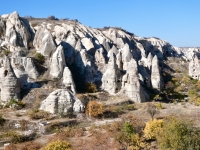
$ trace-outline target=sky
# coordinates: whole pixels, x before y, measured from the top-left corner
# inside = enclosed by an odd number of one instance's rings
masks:
[[[52,15],[58,18],[78,19],[78,21],[85,25],[96,28],[102,28],[106,26],[116,27],[120,27],[141,37],[157,37],[163,40],[167,41],[171,44],[178,47],[200,47],[200,0],[122,0],[62,0],[0,0],[1,4],[0,15],[12,13],[13,11],[17,11],[20,16],[31,16],[41,18],[45,18]]]

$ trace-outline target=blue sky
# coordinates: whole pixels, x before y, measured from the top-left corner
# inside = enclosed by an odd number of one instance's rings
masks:
[[[108,26],[121,27],[126,30],[135,34],[142,37],[152,37],[152,36],[160,38],[169,42],[175,46],[186,47],[184,46],[193,47],[200,47],[200,0],[122,0],[63,0],[1,0],[1,4],[0,15],[8,13],[12,13],[14,11],[18,11],[21,16],[46,17],[53,15],[58,18],[64,18],[77,19],[85,25],[93,27],[100,27]]]

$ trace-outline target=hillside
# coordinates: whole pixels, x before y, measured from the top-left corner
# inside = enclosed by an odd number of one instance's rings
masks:
[[[173,46],[168,42],[155,37],[146,38],[140,37],[121,28],[115,27],[93,28],[86,26],[75,20],[60,20],[53,18],[21,18],[17,12],[0,16],[0,95],[1,99],[0,124],[3,130],[0,130],[0,144],[11,143],[19,143],[27,141],[32,141],[36,145],[36,149],[49,142],[48,138],[56,139],[56,136],[63,138],[67,136],[70,143],[74,149],[82,149],[77,145],[89,141],[95,143],[98,138],[95,131],[97,130],[99,135],[106,133],[104,138],[109,138],[111,143],[101,140],[109,149],[113,148],[112,144],[116,145],[115,149],[125,146],[118,141],[113,142],[114,135],[111,134],[105,129],[117,122],[123,123],[127,121],[135,123],[139,120],[136,126],[140,129],[138,133],[142,138],[142,129],[151,116],[148,111],[151,107],[155,109],[158,118],[163,118],[174,115],[178,117],[183,115],[187,118],[193,119],[195,126],[199,129],[200,126],[199,113],[200,96],[199,55],[200,48],[179,48]],[[159,147],[154,141],[142,140],[146,145],[146,149]],[[85,149],[99,149],[93,145],[85,145]],[[69,132],[74,135],[60,135],[62,131]],[[16,131],[9,135],[7,126]],[[11,136],[19,136],[19,140],[14,142]],[[80,140],[76,146],[75,142],[77,137],[81,137],[82,141]],[[108,126],[100,132],[98,126]],[[21,138],[20,136],[25,136],[25,139]],[[14,145],[19,148],[21,145]],[[101,149],[106,149],[103,145]],[[66,127],[67,126],[72,126],[73,128]],[[1,124],[1,119],[4,120]]]

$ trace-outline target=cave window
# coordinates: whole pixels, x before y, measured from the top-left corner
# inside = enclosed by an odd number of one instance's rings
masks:
[[[4,77],[6,77],[8,73],[8,70],[5,70],[4,73]]]

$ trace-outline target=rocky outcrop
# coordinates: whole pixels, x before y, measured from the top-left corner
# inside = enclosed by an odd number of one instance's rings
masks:
[[[117,48],[113,45],[111,49],[110,49],[108,53],[108,56],[109,58],[111,54],[112,56],[113,52],[116,56],[118,53],[118,52]]]
[[[116,58],[115,54],[112,54],[110,57],[109,61],[107,65],[107,69],[103,75],[102,80],[102,89],[103,89],[111,94],[114,94],[118,92],[119,90],[120,92],[121,86],[121,75],[119,70],[116,64]]]
[[[140,84],[139,79],[137,65],[136,61],[133,58],[128,64],[127,73],[123,76],[122,81],[122,91],[135,102],[139,102],[137,103],[144,102],[145,100],[145,98],[143,90]]]
[[[133,59],[133,57],[130,50],[129,45],[126,43],[121,52],[122,52],[122,56],[123,70],[127,70],[129,62]]]
[[[76,94],[76,90],[75,86],[71,72],[68,67],[65,67],[63,73],[63,84],[65,88],[71,91],[75,94]]]
[[[14,47],[21,46],[19,47],[24,47],[28,48],[30,46],[29,43],[30,42],[31,42],[33,36],[33,32],[28,23],[28,21],[22,18],[20,18],[18,13],[16,12],[12,12],[14,13],[10,14],[7,20],[6,25],[6,42],[7,42],[9,46]],[[12,51],[15,49],[11,48],[9,49]]]
[[[189,67],[189,74],[192,78],[200,80],[200,67],[198,57],[195,55],[191,61],[190,60]]]
[[[73,112],[78,113],[79,113],[84,111],[84,107],[81,101],[74,96],[71,91],[70,91],[66,89],[60,89],[53,91],[46,99],[41,102],[40,109],[46,111],[51,112],[49,113],[55,114],[66,115]]]
[[[14,72],[16,76],[19,80],[20,82],[21,88],[30,88],[31,84],[32,84],[32,80],[36,80],[39,75],[39,74],[33,62],[32,58],[23,57],[19,56],[15,56],[11,58],[11,64],[13,68]]]
[[[20,99],[20,84],[14,72],[12,67],[11,66],[10,61],[8,57],[5,57],[4,61],[3,62],[3,68],[2,72],[3,74],[1,78],[1,82],[0,86],[1,90],[1,101],[4,105],[5,104],[11,100],[9,99],[13,99],[18,100]]]
[[[45,56],[50,56],[55,52],[56,48],[56,46],[52,36],[49,30],[44,27],[40,27],[37,31],[35,35],[34,42],[33,40],[33,45],[39,53],[43,54]]]
[[[152,62],[151,75],[151,80],[152,88],[156,89],[160,91],[163,87],[163,83],[164,85],[160,71],[158,58],[156,54],[153,58]]]
[[[94,52],[94,46],[91,40],[92,39],[87,38],[83,38],[81,41],[82,45],[84,46],[86,50],[92,53]]]
[[[61,78],[63,74],[64,67],[66,66],[65,60],[63,47],[60,45],[56,50],[53,55],[51,59],[50,68],[50,75],[54,78]]]

